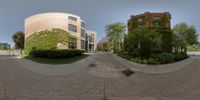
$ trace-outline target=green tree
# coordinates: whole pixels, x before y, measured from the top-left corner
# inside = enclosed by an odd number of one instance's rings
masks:
[[[5,46],[2,46],[1,49],[4,50],[8,50],[9,48]]]
[[[22,54],[22,50],[24,49],[24,36],[25,38],[24,32],[20,31],[19,31],[15,33],[14,34],[12,37],[13,40],[15,44],[14,47],[15,45],[15,49],[19,49],[21,54]]]
[[[125,35],[124,43],[125,41],[124,45],[127,51],[128,49],[128,52],[133,52],[133,50],[137,51],[141,57],[149,57],[151,53],[153,53],[158,49],[160,48],[161,41],[161,37],[159,33],[158,33],[154,30],[147,28],[139,28],[135,29],[133,32],[129,33],[126,37]]]
[[[161,37],[161,51],[164,52],[172,53],[173,41],[173,34],[171,29],[159,29],[156,31],[158,31]]]
[[[195,45],[193,44],[197,45],[198,43],[198,35],[196,29],[194,25],[193,25],[189,27],[187,31],[186,40],[188,45]]]
[[[108,46],[108,39],[105,37],[101,39],[97,44],[97,50],[102,51],[109,51],[110,48]]]
[[[118,52],[122,50],[123,49],[122,46],[123,48],[122,43],[124,38],[126,27],[127,26],[123,23],[117,22],[118,23],[114,23],[107,25],[106,26],[106,31],[107,35],[106,36],[108,40],[108,41],[109,48],[110,46],[113,51],[114,49],[114,52]]]
[[[185,52],[186,54],[187,50],[187,46],[196,44],[198,43],[197,36],[198,38],[198,33],[197,35],[196,30],[194,26],[189,26],[185,23],[180,23],[176,25],[173,28],[173,45],[175,49],[175,52]]]

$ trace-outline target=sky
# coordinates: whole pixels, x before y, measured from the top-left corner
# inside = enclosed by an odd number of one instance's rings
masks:
[[[20,31],[24,31],[24,19],[35,14],[49,12],[63,12],[75,14],[81,17],[86,23],[86,28],[97,32],[97,41],[101,40],[105,35],[105,25],[117,22],[122,22],[126,24],[131,15],[135,15],[140,14],[146,12],[170,12],[172,15],[171,23],[171,27],[181,22],[185,22],[191,25],[195,25],[198,34],[200,31],[200,0],[0,0],[0,43],[5,42],[13,45],[12,36],[15,32]],[[199,38],[200,41],[200,35]]]

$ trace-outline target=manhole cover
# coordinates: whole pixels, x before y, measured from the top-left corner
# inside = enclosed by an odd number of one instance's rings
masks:
[[[97,64],[93,64],[93,63],[88,66],[90,67],[96,67]]]
[[[135,72],[129,69],[125,69],[127,70],[123,70],[122,73],[126,76],[128,77],[135,73]]]

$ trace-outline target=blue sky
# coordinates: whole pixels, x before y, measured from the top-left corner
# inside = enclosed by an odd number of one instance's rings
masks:
[[[47,12],[65,12],[75,14],[80,16],[86,23],[86,28],[97,32],[97,40],[99,40],[105,36],[105,25],[116,22],[123,22],[126,24],[131,15],[134,15],[149,11],[150,12],[170,12],[172,15],[172,21],[171,19],[172,26],[176,24],[181,22],[185,22],[191,25],[195,25],[199,34],[200,30],[200,8],[199,3],[200,5],[200,0],[1,0],[0,3],[0,42],[7,42],[13,44],[12,40],[12,36],[14,32],[19,31],[24,31],[24,19],[29,16],[40,13]]]

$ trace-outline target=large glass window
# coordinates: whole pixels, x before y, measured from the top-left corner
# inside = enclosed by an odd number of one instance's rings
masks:
[[[92,38],[92,42],[94,43],[94,34],[91,34]]]
[[[85,38],[85,30],[83,29],[81,29],[81,37],[84,38]]]
[[[68,19],[70,20],[77,21],[77,18],[75,17],[69,16]]]
[[[89,42],[93,42],[92,39],[91,35],[90,37],[89,35]]]
[[[77,32],[77,26],[70,24],[68,26],[68,30],[73,32]]]
[[[77,47],[77,42],[76,41],[74,42],[69,42],[68,44],[68,48],[71,49],[76,49]]]
[[[81,22],[81,27],[84,28],[85,28],[85,23],[83,22]]]
[[[81,49],[85,49],[85,41],[83,40],[81,40]]]

